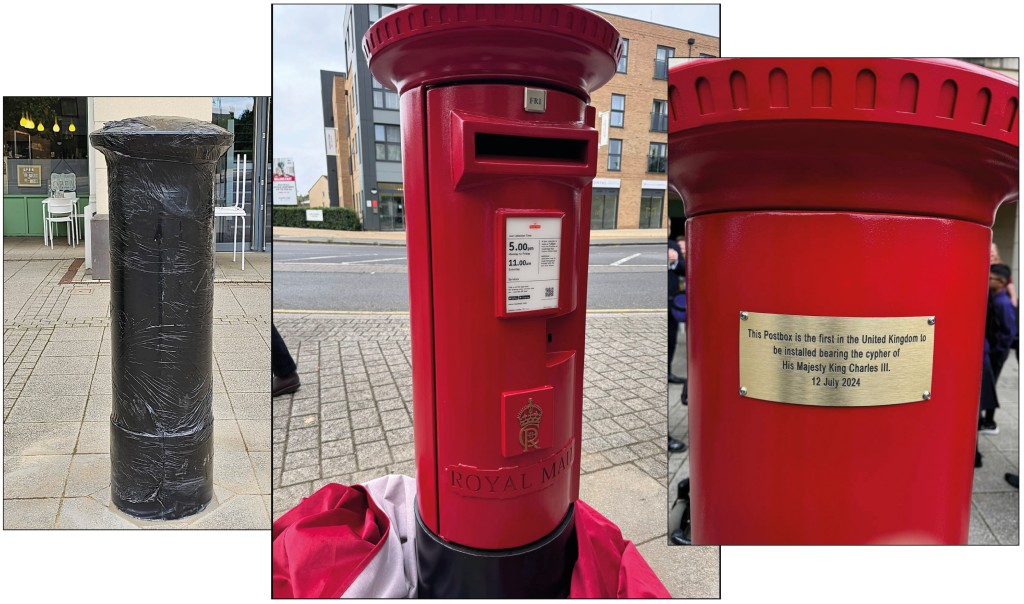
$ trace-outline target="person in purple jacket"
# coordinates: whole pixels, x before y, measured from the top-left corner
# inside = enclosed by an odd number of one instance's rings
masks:
[[[1011,271],[1006,264],[994,264],[990,266],[989,297],[985,336],[994,382],[997,382],[1004,364],[1007,359],[1013,342],[1017,336],[1017,322],[1016,311],[1007,292],[1007,285],[1010,281]],[[986,434],[998,434],[998,427],[994,420],[995,407],[983,409],[979,424],[979,432]]]

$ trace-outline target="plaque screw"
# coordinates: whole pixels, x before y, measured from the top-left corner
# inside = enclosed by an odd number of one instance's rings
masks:
[[[749,315],[748,314],[747,312],[740,312],[740,318],[745,321],[748,320]]]
[[[747,392],[747,390],[745,387],[741,387],[739,390],[740,395],[742,396],[746,396]]]
[[[933,316],[931,317],[929,317],[927,321],[929,325],[935,325],[936,321],[935,317]]]
[[[928,400],[931,398],[931,394],[930,391],[924,391],[922,395],[922,399],[924,400]]]

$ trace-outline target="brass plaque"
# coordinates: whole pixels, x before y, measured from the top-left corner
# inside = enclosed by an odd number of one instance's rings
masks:
[[[739,393],[745,397],[785,403],[821,406],[881,406],[927,400],[931,397],[935,317],[830,317],[741,312],[737,320],[739,327]]]

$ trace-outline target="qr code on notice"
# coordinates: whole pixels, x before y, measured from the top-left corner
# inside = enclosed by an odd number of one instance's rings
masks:
[[[549,287],[545,288],[545,297],[553,297],[554,293],[554,287]]]

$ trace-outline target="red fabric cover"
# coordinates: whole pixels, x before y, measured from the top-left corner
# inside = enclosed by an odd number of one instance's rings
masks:
[[[349,487],[329,483],[273,523],[272,536],[273,598],[339,598],[385,543],[390,526],[389,518],[378,507],[361,485]],[[570,598],[667,598],[671,596],[632,543],[624,539],[617,526],[584,502],[576,501],[575,521],[579,554],[571,577]]]
[[[361,485],[349,487],[337,484],[328,484],[284,514],[272,526],[272,598],[339,598],[386,543],[390,524],[388,517],[373,501]]]
[[[581,500],[576,500],[575,521],[579,553],[573,572],[570,589],[570,598],[671,598],[670,594],[638,551],[632,542],[625,540],[616,525]]]

